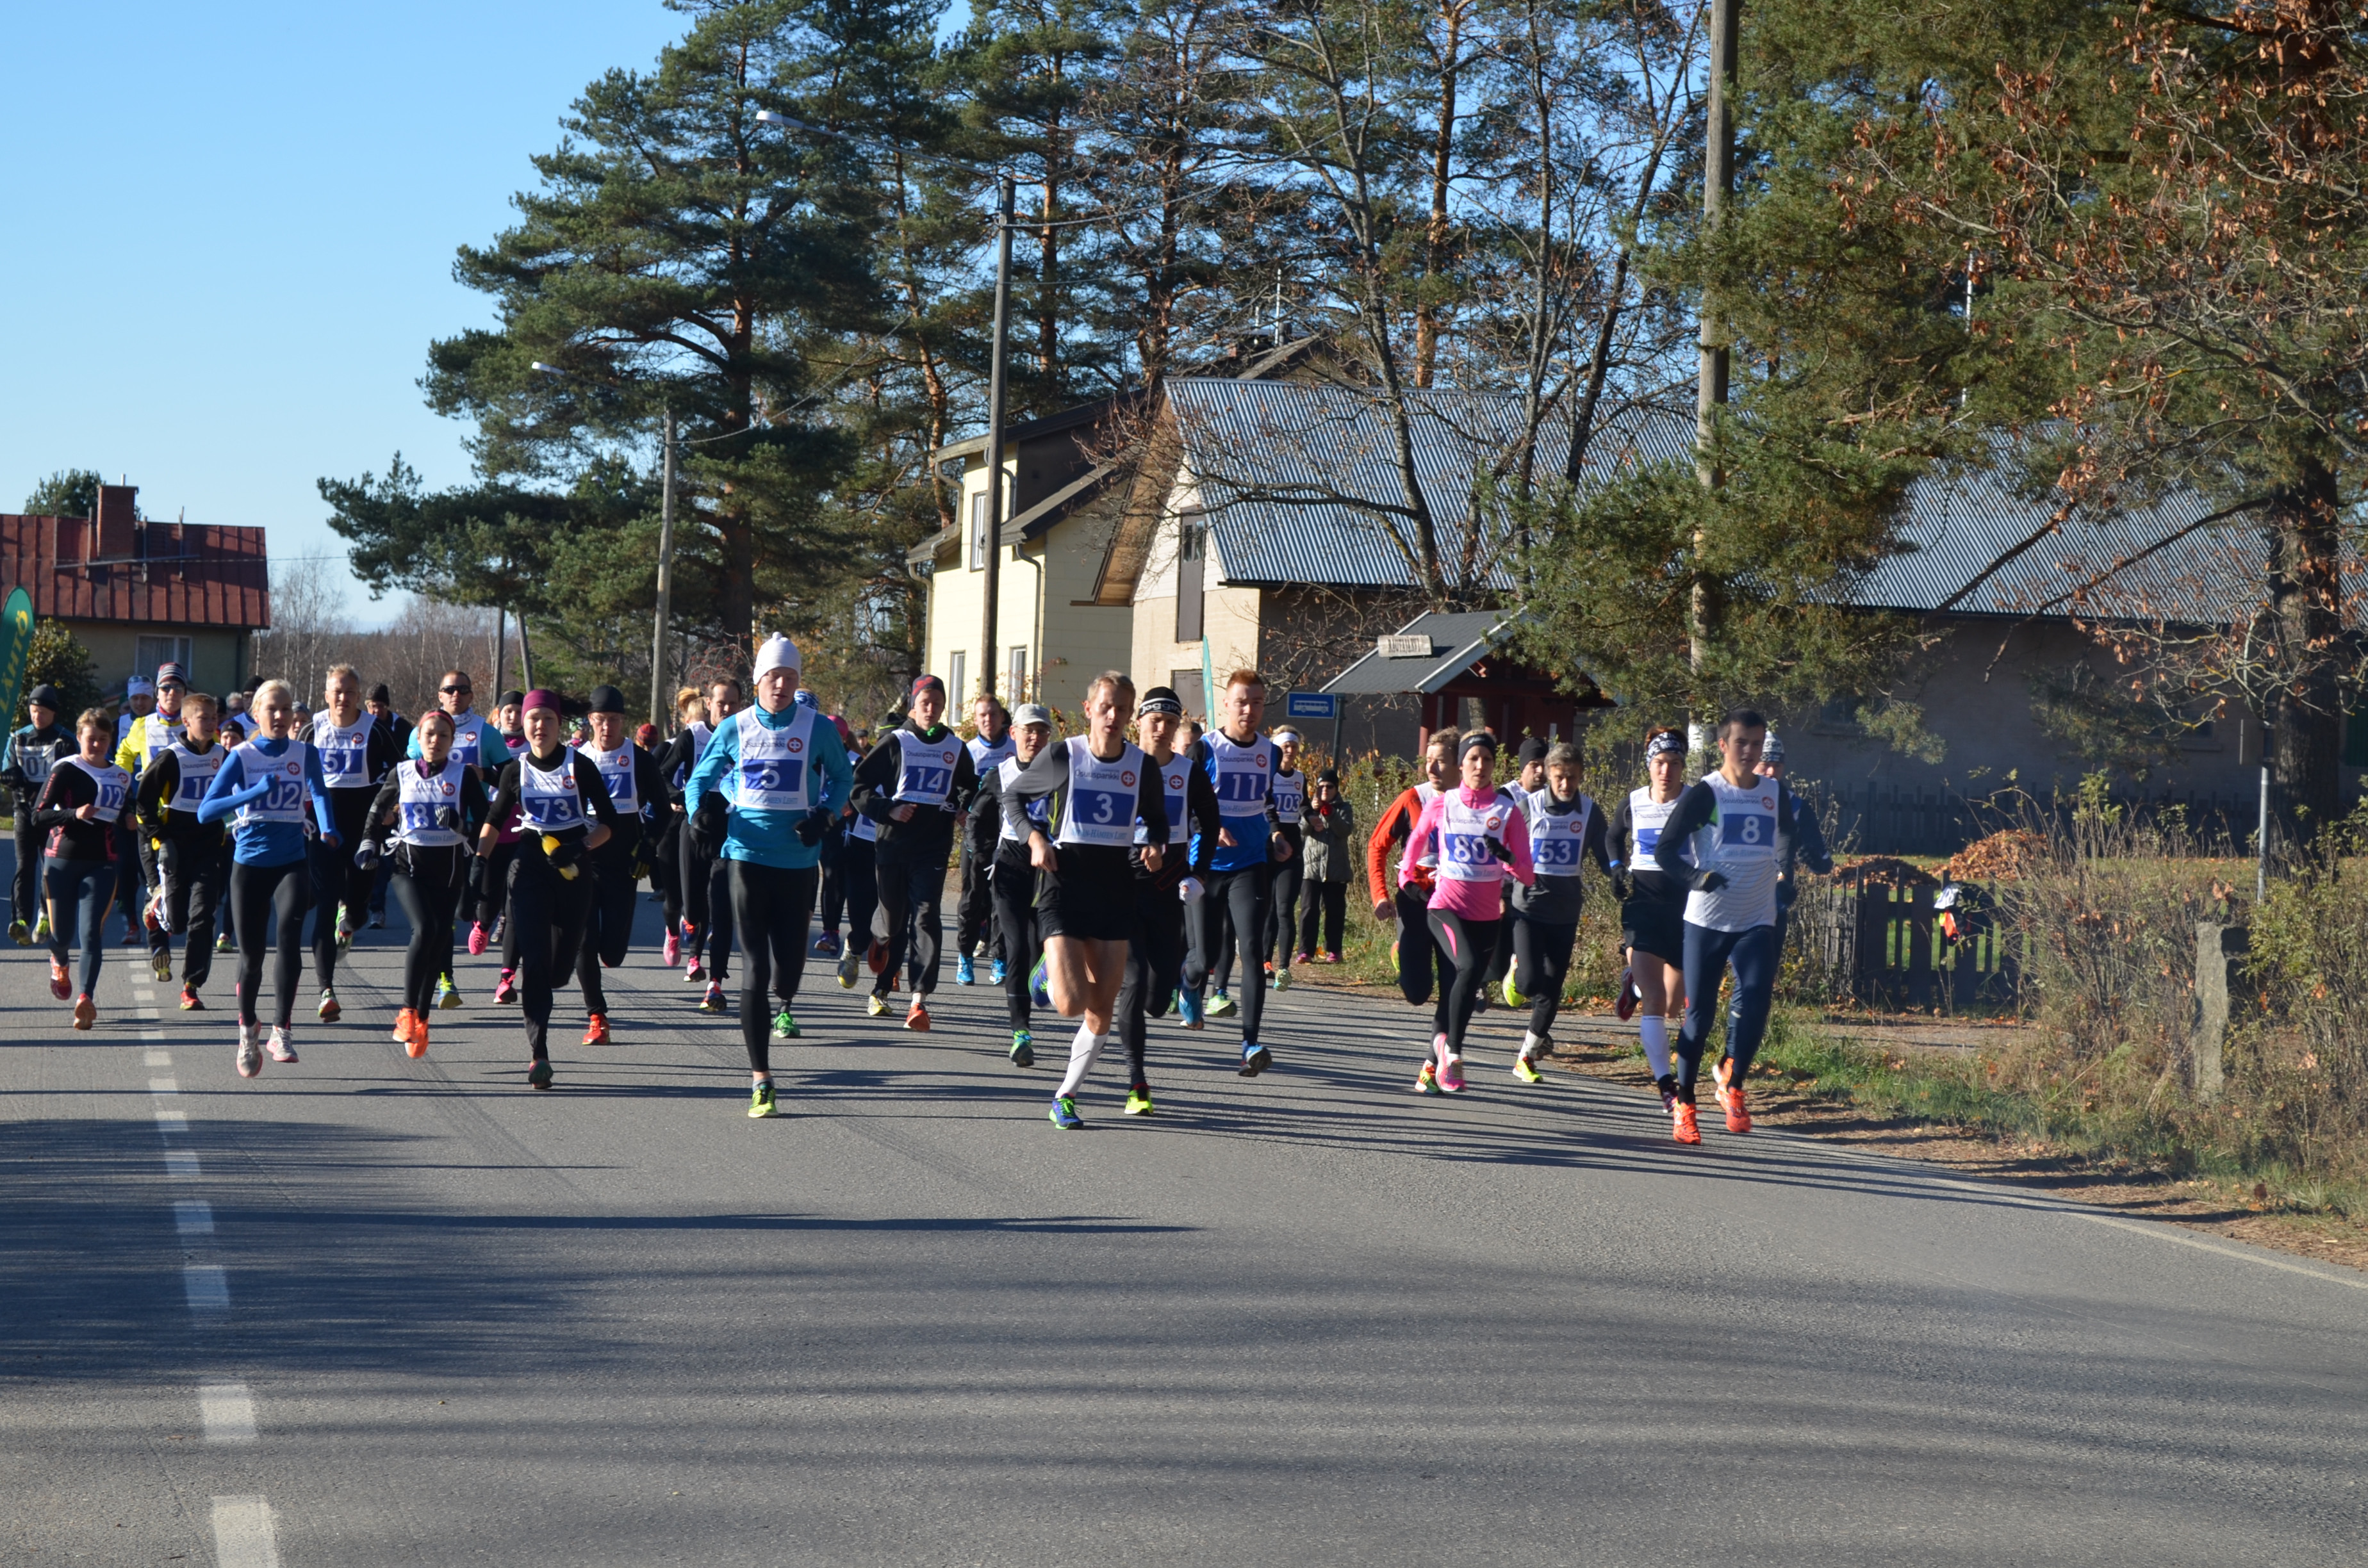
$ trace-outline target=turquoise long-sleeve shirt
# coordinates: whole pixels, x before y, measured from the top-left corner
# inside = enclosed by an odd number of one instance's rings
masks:
[[[786,869],[810,869],[819,864],[820,845],[807,846],[797,838],[794,831],[802,812],[745,810],[738,805],[727,785],[739,772],[739,728],[736,720],[727,721],[710,739],[686,787],[686,809],[694,814],[707,793],[721,790],[730,805],[729,826],[723,858]],[[814,803],[835,816],[848,801],[854,771],[835,723],[816,713],[811,733],[811,769],[822,785]],[[776,713],[757,707],[751,710],[768,730],[787,728],[803,710],[793,702]]]
[[[233,860],[243,865],[275,866],[303,860],[307,852],[302,824],[288,822],[247,822],[239,824],[233,831]],[[233,749],[220,767],[198,812],[199,822],[211,823],[231,815],[271,789],[271,780],[251,783],[245,776],[242,747]],[[317,750],[304,741],[260,739],[250,743],[264,757],[282,757],[290,744],[304,744],[307,790],[319,833],[334,837],[336,830]]]

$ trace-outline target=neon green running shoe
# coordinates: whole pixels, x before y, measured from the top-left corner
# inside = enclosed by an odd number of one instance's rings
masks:
[[[1055,1127],[1064,1131],[1083,1129],[1085,1123],[1076,1112],[1073,1096],[1063,1096],[1055,1098],[1048,1113],[1049,1119]]]
[[[888,1010],[884,998],[876,992],[867,995],[866,1006],[867,1015],[873,1017],[882,1017]]]
[[[1537,1071],[1529,1054],[1518,1055],[1512,1070],[1516,1078],[1526,1084],[1536,1084],[1543,1081],[1543,1074]]]
[[[771,1031],[774,1038],[786,1040],[800,1039],[800,1028],[791,1010],[787,1006],[783,1006],[774,1017]]]
[[[1034,1058],[1032,1049],[1032,1033],[1026,1029],[1015,1029],[1012,1033],[1012,1043],[1008,1054],[1013,1065],[1023,1069],[1032,1067]]]
[[[1130,1089],[1124,1107],[1124,1114],[1131,1116],[1153,1116],[1156,1110],[1153,1097],[1147,1087],[1138,1086]]]
[[[770,1119],[778,1116],[774,1087],[770,1079],[757,1081],[753,1086],[750,1101],[746,1114],[751,1119]]]
[[[440,1009],[456,1009],[464,1006],[461,993],[453,982],[451,975],[448,972],[439,979],[436,997],[436,1006]]]
[[[1508,1006],[1517,1009],[1528,1006],[1528,1000],[1517,988],[1514,976],[1509,971],[1505,977],[1502,986],[1502,994]]]

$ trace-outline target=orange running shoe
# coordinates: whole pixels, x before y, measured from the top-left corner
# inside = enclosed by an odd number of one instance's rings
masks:
[[[408,1044],[421,1023],[416,1009],[406,1006],[399,1010],[395,1019],[392,1037],[396,1042]]]
[[[1730,1081],[1734,1077],[1732,1058],[1724,1058],[1713,1067],[1716,1085],[1715,1099],[1725,1114],[1726,1127],[1731,1133],[1748,1133],[1753,1129],[1746,1100],[1745,1090],[1739,1084],[1730,1087]]]
[[[921,997],[916,994],[905,1021],[905,1027],[910,1030],[925,1032],[930,1029],[932,1021]]]
[[[94,1026],[97,1012],[89,993],[83,993],[77,1000],[73,1012],[73,1028],[77,1030],[90,1030]]]
[[[429,1023],[423,1015],[418,1017],[416,1027],[405,1043],[408,1056],[414,1059],[424,1058],[427,1052],[429,1042]]]
[[[586,1046],[606,1045],[610,1042],[609,1026],[604,1012],[593,1012],[589,1014],[587,1028],[582,1043]]]
[[[1698,1125],[1696,1107],[1681,1101],[1673,1109],[1673,1138],[1681,1144],[1700,1144],[1702,1139]]]
[[[52,960],[50,964],[51,976],[50,983],[53,996],[61,1000],[67,999],[74,994],[72,983],[65,966]]]

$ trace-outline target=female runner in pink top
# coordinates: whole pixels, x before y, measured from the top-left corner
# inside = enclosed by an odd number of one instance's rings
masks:
[[[1410,879],[1436,842],[1436,883],[1428,905],[1428,924],[1439,951],[1452,962],[1456,975],[1449,994],[1444,1029],[1433,1038],[1433,1058],[1426,1060],[1417,1077],[1418,1093],[1463,1092],[1462,1043],[1482,984],[1504,928],[1502,880],[1508,874],[1527,886],[1536,879],[1525,816],[1518,796],[1490,783],[1497,747],[1495,738],[1485,731],[1473,733],[1463,741],[1460,786],[1441,792],[1428,804],[1407,839],[1401,865],[1401,879]]]

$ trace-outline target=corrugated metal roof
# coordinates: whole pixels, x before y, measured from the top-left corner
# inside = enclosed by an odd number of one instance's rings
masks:
[[[1411,586],[1412,575],[1395,539],[1413,540],[1411,521],[1385,509],[1403,506],[1393,431],[1381,402],[1374,395],[1338,384],[1180,378],[1167,383],[1170,400],[1217,551],[1221,576],[1228,583],[1373,587]],[[1465,555],[1477,476],[1508,474],[1521,431],[1521,400],[1508,394],[1433,390],[1412,392],[1412,436],[1418,486],[1438,528],[1440,550],[1452,582]],[[1692,423],[1660,413],[1607,420],[1590,443],[1589,469],[1608,475],[1626,464],[1691,459]],[[1500,560],[1509,546],[1509,528],[1498,517],[1483,519],[1473,558],[1482,565],[1482,587],[1503,592],[1514,585]],[[1567,447],[1568,427],[1551,421],[1539,436],[1536,472],[1558,476]]]
[[[1343,695],[1381,695],[1428,694],[1442,689],[1489,651],[1515,618],[1515,613],[1494,610],[1472,612],[1431,612],[1419,616],[1401,629],[1401,634],[1426,634],[1433,649],[1429,656],[1384,658],[1376,651],[1368,653],[1319,689],[1326,693]]]
[[[39,617],[186,627],[263,628],[270,623],[266,531],[263,528],[149,522],[125,533],[121,554],[108,557],[100,550],[98,527],[92,519],[0,514],[0,584],[24,585]]]

